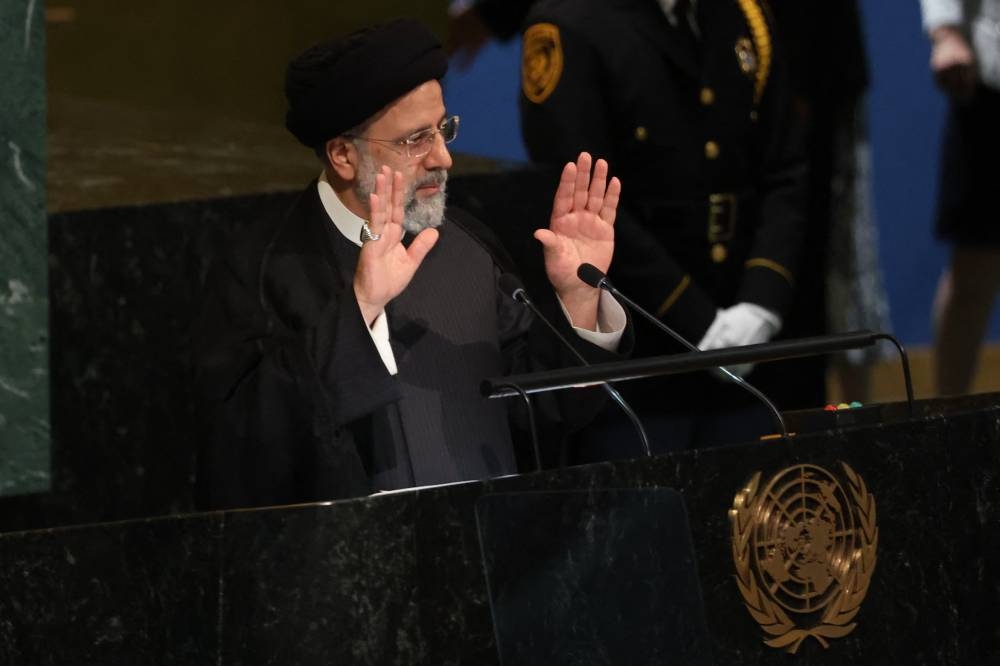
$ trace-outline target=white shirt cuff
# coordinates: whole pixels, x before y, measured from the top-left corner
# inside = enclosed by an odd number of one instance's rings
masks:
[[[627,322],[627,318],[624,309],[608,292],[601,290],[597,316],[597,331],[572,326],[574,331],[580,338],[607,351],[613,352],[617,350]],[[564,315],[571,325],[574,324],[568,312],[557,295],[557,299]]]
[[[398,370],[390,343],[389,338],[389,331],[386,312],[383,310],[376,318],[369,330],[370,334],[378,352],[386,368],[390,375],[396,375]]]

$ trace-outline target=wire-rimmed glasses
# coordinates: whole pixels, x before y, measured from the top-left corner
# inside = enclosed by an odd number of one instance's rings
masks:
[[[430,153],[434,146],[437,134],[440,134],[446,145],[450,143],[457,137],[460,119],[459,115],[453,115],[443,120],[438,126],[425,129],[414,133],[402,139],[391,140],[352,135],[346,135],[350,138],[385,144],[398,153],[402,154],[411,159],[421,158]]]

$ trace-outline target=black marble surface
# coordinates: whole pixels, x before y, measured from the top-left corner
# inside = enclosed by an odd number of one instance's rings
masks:
[[[713,663],[686,510],[680,494],[668,488],[506,493],[481,496],[475,507],[500,663],[506,665],[541,665],[612,664],[700,666]]]
[[[145,656],[160,650],[157,663],[182,663],[185,655],[198,654],[190,663],[241,664],[499,664],[475,512],[479,498],[500,493],[671,487],[684,497],[715,664],[993,664],[1000,646],[996,609],[1000,600],[1000,406],[906,422],[817,433],[788,442],[758,443],[676,454],[649,460],[623,461],[334,503],[0,535],[4,593],[0,613],[4,663],[80,663],[73,656],[111,648],[138,658],[97,663],[150,663]],[[825,647],[809,638],[793,656],[764,644],[765,634],[747,611],[735,582],[728,513],[735,495],[756,470],[767,476],[801,462],[835,470],[843,461],[863,478],[877,506],[879,537],[876,567],[853,632]],[[76,619],[81,629],[61,630]],[[577,664],[603,663],[581,657]]]
[[[29,664],[40,666],[75,664],[136,664],[181,665],[214,663],[218,647],[217,613],[219,594],[218,562],[221,519],[217,516],[157,520],[9,534],[0,539],[0,664]]]
[[[927,418],[916,422],[821,433],[798,438],[793,445],[779,442],[712,449],[638,463],[607,465],[598,469],[578,468],[582,478],[550,479],[554,485],[588,483],[593,487],[658,484],[673,486],[684,495],[690,517],[710,632],[715,642],[717,663],[786,663],[790,656],[763,644],[764,634],[745,609],[734,581],[727,512],[736,493],[755,470],[770,474],[792,464],[811,463],[834,469],[843,460],[864,478],[877,504],[880,534],[879,559],[868,596],[860,610],[857,630],[827,650],[811,640],[803,643],[795,658],[796,663],[815,664],[855,662],[869,664],[974,664],[1000,650],[1000,629],[990,608],[1000,600],[1000,557],[996,534],[1000,519],[1000,451],[995,408],[977,414]]]
[[[49,219],[50,340],[52,449],[52,492],[0,498],[0,531],[5,531],[170,514],[191,511],[196,430],[191,382],[190,328],[197,306],[199,288],[214,249],[240,227],[260,215],[280,215],[295,194],[287,193],[53,214]]]

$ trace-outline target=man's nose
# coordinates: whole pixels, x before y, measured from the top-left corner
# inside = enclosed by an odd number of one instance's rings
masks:
[[[425,168],[430,169],[441,168],[447,170],[451,168],[453,161],[443,137],[439,131],[434,135],[434,143],[430,152],[425,156],[424,161]]]

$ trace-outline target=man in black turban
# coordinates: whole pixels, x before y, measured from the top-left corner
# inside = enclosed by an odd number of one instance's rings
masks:
[[[482,379],[563,363],[547,332],[536,333],[530,314],[497,289],[497,279],[510,261],[497,259],[475,220],[455,209],[445,213],[445,186],[452,160],[446,145],[457,133],[459,119],[446,113],[440,82],[447,66],[437,39],[417,21],[400,20],[315,46],[290,63],[286,83],[288,130],[320,156],[324,172],[304,190],[285,218],[255,225],[210,274],[200,336],[199,367],[207,401],[208,438],[201,464],[202,504],[214,508],[303,502],[361,495],[380,490],[484,478],[517,472],[505,405],[478,395]],[[625,316],[618,304],[578,280],[575,270],[584,261],[608,270],[620,182],[607,179],[607,163],[583,154],[565,166],[557,189],[549,228],[534,232],[544,249],[545,267],[579,351],[594,360],[611,358],[625,328]],[[589,390],[544,406],[551,420],[569,423],[594,412],[601,393]]]

